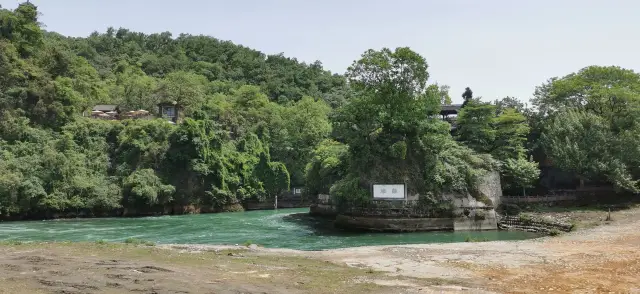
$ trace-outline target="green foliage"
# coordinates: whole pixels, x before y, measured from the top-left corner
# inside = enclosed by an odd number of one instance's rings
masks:
[[[157,90],[157,94],[159,97],[159,102],[174,102],[183,107],[188,114],[201,107],[205,100],[206,88],[208,82],[206,77],[190,72],[180,71],[167,74],[160,82]]]
[[[610,126],[604,118],[593,113],[581,111],[568,111],[563,113],[558,113],[548,124],[542,138],[543,143],[548,156],[555,164],[562,168],[573,172],[584,179],[593,179],[601,177],[608,179],[611,183],[622,189],[634,192],[638,191],[638,182],[631,173],[626,156],[621,151],[620,140],[629,139],[625,136],[616,137]]]
[[[562,232],[560,230],[556,229],[552,229],[548,232],[549,236],[558,236],[562,234]]]
[[[487,238],[475,238],[470,236],[466,236],[465,238],[465,242],[486,242],[490,240]]]
[[[79,146],[70,134],[60,134],[34,129],[23,124],[17,125],[13,124],[12,131],[21,141],[0,141],[0,180],[2,184],[0,190],[0,214],[7,216],[16,215],[38,215],[45,216],[51,213],[59,212],[84,210],[96,213],[109,211],[120,206],[120,189],[114,179],[108,175],[108,155],[98,152],[100,144],[89,146]],[[13,123],[5,120],[2,124],[9,125]]]
[[[370,184],[382,182],[405,182],[411,194],[419,193],[425,206],[446,208],[439,197],[448,192],[468,193],[479,199],[484,199],[477,187],[482,176],[500,165],[505,189],[532,187],[539,173],[535,162],[526,159],[531,152],[538,161],[547,157],[559,168],[576,173],[582,179],[605,179],[620,189],[637,192],[640,175],[640,75],[618,67],[589,67],[538,87],[532,102],[539,111],[527,108],[513,97],[506,97],[493,105],[474,100],[467,103],[458,118],[457,143],[450,134],[450,124],[437,119],[441,104],[451,104],[448,85],[428,84],[428,64],[423,57],[407,48],[367,50],[343,77],[323,70],[321,62],[306,64],[280,54],[269,55],[211,37],[182,35],[175,38],[169,33],[146,34],[111,28],[84,38],[72,38],[41,30],[37,7],[27,1],[14,10],[0,9],[0,206],[1,217],[51,217],[62,214],[110,215],[127,208],[156,208],[195,205],[215,212],[237,207],[244,200],[268,200],[293,186],[305,185],[307,194],[332,193],[341,203],[365,203],[370,200]],[[174,102],[183,108],[184,123],[175,126],[162,119],[111,121],[83,118],[95,104],[118,104],[123,111],[144,109],[157,116],[159,102]]]
[[[501,169],[503,177],[503,189],[509,189],[518,188],[523,189],[528,188],[532,188],[539,177],[540,171],[536,162],[519,157],[521,158],[516,159],[508,158],[503,164]]]
[[[311,154],[311,159],[305,169],[305,187],[306,191],[309,195],[328,194],[332,185],[338,180],[345,176],[347,172],[347,165],[346,163],[348,151],[348,146],[333,140],[328,139],[321,142]]]
[[[637,182],[640,177],[636,151],[638,144],[637,130],[640,105],[640,75],[633,71],[615,66],[591,66],[560,78],[553,78],[536,89],[535,96],[532,102],[539,109],[541,118],[541,148],[556,167],[576,174],[583,184],[587,180],[601,181],[605,180],[621,190],[638,192]]]
[[[130,203],[134,206],[151,206],[160,204],[162,205],[170,202],[172,194],[175,193],[175,187],[163,184],[161,180],[152,169],[138,169],[123,180],[123,187],[124,201]]]
[[[426,60],[408,48],[399,48],[394,51],[387,49],[379,51],[369,50],[351,66],[347,75],[350,85],[354,89],[355,97],[337,111],[334,121],[338,136],[348,144],[348,174],[331,188],[332,199],[340,204],[370,202],[370,186],[375,183],[406,182],[409,194],[419,193],[423,199],[429,198],[431,206],[437,206],[443,193],[452,191],[475,194],[480,177],[488,170],[496,167],[490,157],[480,156],[452,140],[448,124],[437,119],[442,96],[436,86],[426,87],[428,75]]]
[[[360,179],[351,175],[347,175],[346,177],[336,182],[331,188],[330,193],[332,196],[332,202],[336,205],[338,210],[341,211],[349,207],[358,206],[364,206],[370,202],[370,192],[361,186]]]
[[[140,239],[136,238],[126,238],[124,242],[125,244],[140,245],[151,246],[155,246],[155,243],[153,242]]]
[[[478,209],[477,208],[474,212],[474,220],[484,220],[486,219],[486,215],[485,211]]]
[[[426,91],[431,95],[438,97],[441,104],[446,105],[450,105],[452,104],[452,100],[449,94],[450,87],[446,85],[438,85],[437,83],[428,86]]]
[[[490,154],[501,163],[502,186],[504,190],[522,189],[532,187],[540,173],[537,163],[532,160],[527,160],[525,144],[530,130],[526,117],[517,109],[522,109],[523,105],[513,98],[509,97],[496,101],[496,105],[482,102],[478,99],[471,100],[461,111],[457,121],[458,128],[456,132],[457,139],[477,152]]]

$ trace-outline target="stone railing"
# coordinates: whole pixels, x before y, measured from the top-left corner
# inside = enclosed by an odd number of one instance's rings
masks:
[[[498,223],[498,227],[501,229],[510,230],[520,230],[530,232],[550,233],[555,230],[563,232],[568,232],[573,230],[573,225],[543,219],[539,219],[524,215],[519,216],[507,216],[501,217]]]

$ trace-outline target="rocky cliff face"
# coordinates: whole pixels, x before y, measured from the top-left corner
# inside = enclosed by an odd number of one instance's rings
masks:
[[[453,202],[456,208],[454,212],[455,217],[454,224],[454,231],[461,231],[490,230],[497,230],[497,217],[495,209],[501,202],[502,194],[500,175],[496,170],[485,175],[479,188],[480,194],[477,198],[470,195],[446,195]]]
[[[458,231],[497,230],[497,217],[495,209],[501,202],[502,193],[499,174],[496,170],[485,175],[479,188],[480,194],[476,198],[471,195],[451,194],[442,195],[444,199],[454,203],[454,218],[447,218],[449,225],[432,225],[429,218],[419,218],[407,221],[408,215],[404,217],[396,215],[382,215],[358,217],[339,215],[336,220],[344,227],[385,231],[423,231],[452,229]],[[333,206],[329,195],[319,195],[317,202],[310,207],[311,214],[315,215],[334,216],[336,212]],[[407,201],[414,201],[419,199],[419,194],[407,195]],[[442,223],[446,219],[437,219]]]

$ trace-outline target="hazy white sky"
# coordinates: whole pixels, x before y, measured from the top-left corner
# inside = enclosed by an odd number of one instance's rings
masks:
[[[47,30],[74,36],[86,36],[93,31],[105,31],[109,25],[147,33],[169,31],[176,36],[180,33],[201,34],[232,41],[270,54],[282,52],[287,56],[308,62],[320,60],[329,71],[341,73],[368,48],[408,46],[428,59],[432,82],[449,85],[454,102],[459,102],[465,86],[471,87],[475,95],[490,100],[506,96],[514,96],[526,101],[530,98],[535,87],[551,77],[565,75],[589,65],[616,65],[640,71],[640,0],[533,0],[525,1],[503,0],[395,0],[391,1],[373,0],[180,0],[31,0],[38,6]],[[0,0],[0,6],[14,9],[22,0]]]

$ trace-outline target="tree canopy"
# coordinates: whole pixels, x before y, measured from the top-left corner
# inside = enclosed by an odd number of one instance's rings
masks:
[[[43,30],[37,7],[28,1],[11,10],[0,8],[0,217],[53,217],[60,214],[113,215],[124,211],[145,212],[180,211],[191,206],[207,211],[228,211],[244,201],[268,201],[292,187],[305,187],[306,194],[331,193],[339,202],[370,201],[369,185],[375,182],[406,182],[409,192],[434,205],[445,192],[478,194],[478,179],[489,170],[500,170],[505,192],[536,188],[541,173],[537,161],[543,161],[582,180],[613,185],[620,191],[637,192],[640,175],[640,74],[617,66],[590,66],[565,76],[552,78],[535,89],[531,107],[510,96],[489,104],[466,88],[463,107],[456,120],[453,135],[451,125],[440,119],[440,105],[453,103],[448,85],[430,84],[427,59],[409,48],[368,50],[341,75],[324,70],[320,61],[305,63],[281,54],[270,55],[213,37],[164,32],[149,34],[112,28],[83,37],[69,37]],[[115,104],[123,111],[144,109],[152,113],[147,119],[100,120],[86,117],[94,105]],[[160,117],[158,104],[166,102],[182,106],[185,120],[175,126]]]

